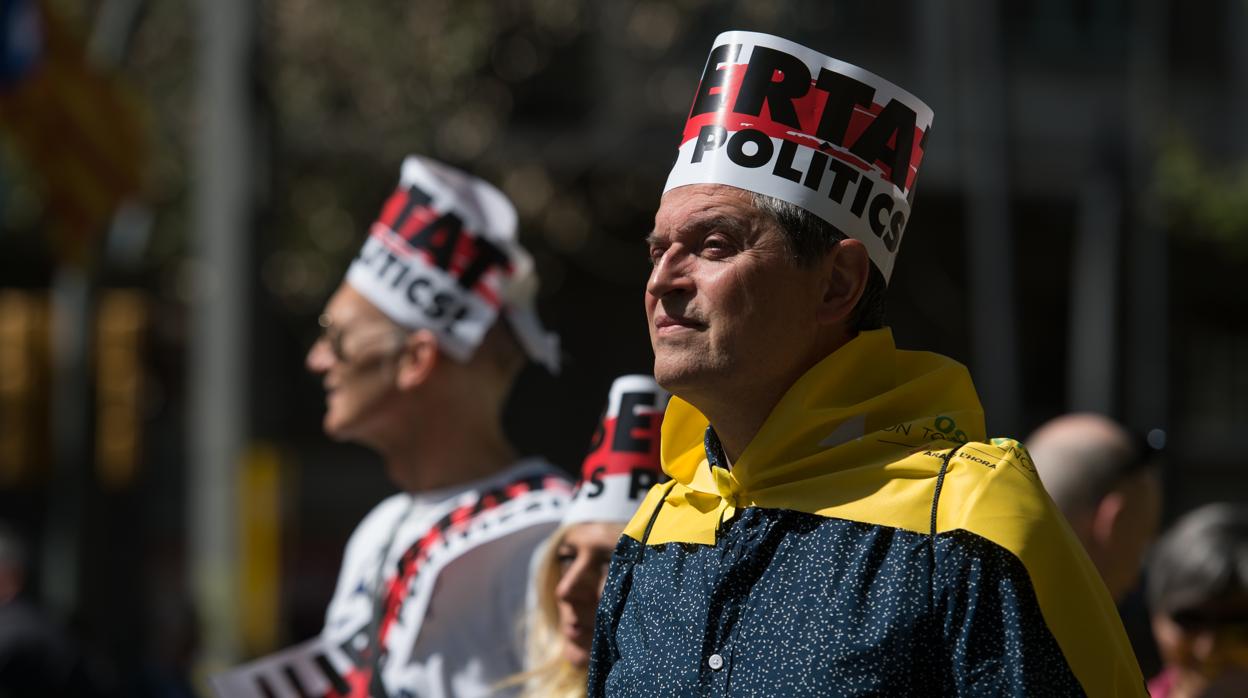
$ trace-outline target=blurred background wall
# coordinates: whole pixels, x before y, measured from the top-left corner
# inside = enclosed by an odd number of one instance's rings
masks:
[[[178,664],[196,647],[211,667],[258,655],[317,632],[348,532],[392,488],[372,455],[321,436],[321,387],[302,368],[320,310],[395,182],[403,154],[424,152],[497,181],[516,203],[542,277],[542,315],[563,336],[566,369],[556,378],[530,367],[523,375],[506,420],[520,448],[575,469],[613,376],[650,367],[641,295],[647,268],[643,244],[704,61],[716,34],[731,27],[777,33],[887,77],[924,99],[937,114],[915,208],[890,291],[889,317],[900,346],[943,352],[971,365],[993,433],[1020,437],[1057,412],[1088,408],[1115,416],[1140,433],[1166,431],[1168,513],[1211,499],[1248,500],[1241,443],[1248,424],[1248,129],[1248,2],[1147,0],[916,0],[751,2],[744,0],[445,0],[338,2],[299,0],[3,0],[0,20],[0,516],[25,534],[36,555],[35,596],[74,629],[121,685],[153,663]]]

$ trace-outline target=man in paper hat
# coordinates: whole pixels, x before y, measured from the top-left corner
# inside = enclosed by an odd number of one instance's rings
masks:
[[[1098,695],[1144,695],[1143,682],[1109,594],[1042,487],[1027,453],[1012,439],[987,440],[981,407],[965,367],[939,355],[898,350],[882,320],[883,296],[905,228],[932,114],[917,98],[872,74],[775,36],[731,31],[718,37],[708,62],[648,241],[653,268],[644,293],[658,382],[673,393],[662,427],[662,461],[671,481],[653,488],[618,545],[597,617],[589,695]]]
[[[534,308],[537,280],[531,258],[517,242],[515,209],[501,191],[479,179],[427,158],[409,157],[403,164],[400,182],[321,318],[323,334],[308,353],[307,368],[322,377],[328,398],[323,428],[331,438],[361,443],[381,453],[390,476],[404,490],[379,504],[356,529],[349,542],[322,638],[334,696],[485,696],[497,681],[521,669],[522,653],[515,626],[523,612],[531,554],[560,521],[570,488],[558,471],[540,459],[519,460],[501,427],[501,410],[525,358],[558,370],[558,339],[543,329]]]

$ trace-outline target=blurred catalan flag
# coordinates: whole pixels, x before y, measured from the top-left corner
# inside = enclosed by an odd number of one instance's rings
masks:
[[[9,141],[44,198],[47,230],[53,236],[54,248],[63,262],[85,263],[97,236],[104,232],[119,203],[139,193],[142,167],[146,153],[138,102],[115,74],[90,64],[83,40],[39,0],[0,0],[0,136]]]

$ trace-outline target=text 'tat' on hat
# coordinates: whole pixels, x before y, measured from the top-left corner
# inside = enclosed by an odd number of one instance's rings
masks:
[[[626,375],[616,379],[610,389],[607,406],[583,464],[581,481],[563,521],[564,525],[589,522],[628,522],[652,486],[666,479],[660,465],[660,436],[662,420],[670,395],[648,375]]]
[[[545,330],[535,310],[538,281],[533,261],[517,240],[517,216],[513,205],[501,191],[483,180],[436,161],[412,155],[404,160],[398,187],[385,204],[362,249],[347,271],[346,281],[397,324],[410,330],[429,329],[438,336],[441,348],[455,360],[468,361],[500,315],[505,317],[528,357],[555,373],[559,367],[559,337]]]
[[[716,37],[681,138],[680,150],[663,191],[693,184],[724,184],[780,199],[810,211],[848,237],[861,241],[887,283],[912,208],[915,179],[924,153],[933,112],[913,95],[869,72],[781,38],[761,33],[730,31]]]

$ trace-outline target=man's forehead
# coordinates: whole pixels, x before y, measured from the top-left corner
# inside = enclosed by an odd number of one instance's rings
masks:
[[[390,320],[377,307],[355,289],[348,282],[344,281],[333,294],[327,303],[323,314],[331,324],[340,326],[349,322],[357,322],[363,320]]]
[[[720,224],[737,224],[745,228],[751,227],[761,214],[753,202],[753,195],[748,191],[727,185],[700,184],[681,187],[668,191],[662,198],[655,219],[655,233],[676,232],[712,222]]]

